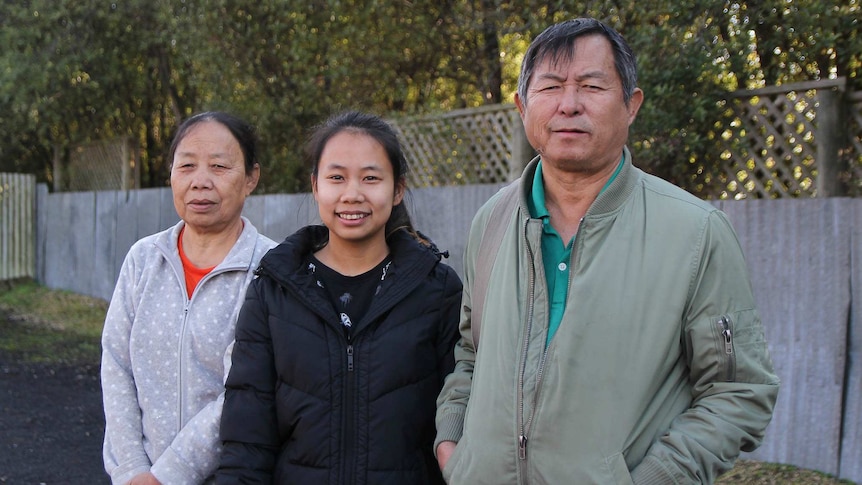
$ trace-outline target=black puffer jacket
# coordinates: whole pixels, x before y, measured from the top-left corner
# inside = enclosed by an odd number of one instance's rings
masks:
[[[314,273],[302,263],[328,234],[324,226],[306,226],[263,257],[258,278],[251,283],[239,317],[231,370],[228,378],[221,427],[224,446],[217,483],[342,484],[443,484],[433,453],[435,402],[445,377],[454,368],[453,347],[459,335],[458,320],[462,285],[455,271],[440,261],[441,255],[400,230],[389,239],[392,261],[380,290],[361,321],[355,323],[349,342],[338,315],[324,289],[317,286]]]

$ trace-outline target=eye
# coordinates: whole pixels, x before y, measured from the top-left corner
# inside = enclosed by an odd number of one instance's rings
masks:
[[[331,174],[326,177],[329,180],[340,181],[344,180],[344,177],[342,175],[338,174]]]
[[[377,181],[381,180],[381,178],[377,176],[373,175],[366,175],[363,180],[368,181]]]

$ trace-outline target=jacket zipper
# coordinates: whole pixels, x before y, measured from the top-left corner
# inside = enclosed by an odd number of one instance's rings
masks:
[[[354,348],[349,330],[345,328],[346,340],[347,344],[346,351],[346,360],[347,368],[344,397],[344,437],[343,446],[344,466],[342,473],[342,482],[350,481],[347,477],[352,477],[354,466],[354,444],[356,432],[355,428],[354,417],[355,406],[354,399],[355,387],[354,362]]]
[[[731,382],[735,380],[735,372],[736,364],[733,346],[733,336],[732,323],[729,317],[724,315],[719,318],[718,323],[720,327],[720,334],[723,339],[725,356],[726,358],[726,381]]]
[[[520,432],[518,438],[518,456],[521,461],[526,460],[527,454],[528,437],[536,407],[525,421],[524,412],[524,385],[529,344],[533,323],[535,286],[536,282],[534,254],[530,245],[525,244],[528,251],[529,273],[529,292],[527,316],[527,324],[522,344],[521,363],[518,379],[518,423]],[[544,349],[537,376],[536,388],[537,392],[541,383],[544,367],[545,351]],[[524,224],[524,238],[528,241],[527,233],[529,221]]]
[[[536,410],[536,406],[543,379],[544,369],[549,345],[543,348],[536,379],[536,383],[531,414],[524,422],[524,384],[529,343],[533,322],[535,286],[536,282],[535,267],[532,248],[526,243],[529,254],[528,260],[530,268],[528,310],[528,321],[521,356],[522,361],[519,376],[518,401],[520,434],[518,438],[518,454],[520,460],[526,460],[527,454],[528,437]],[[583,224],[582,218],[575,236],[575,241],[579,240],[578,235]],[[525,223],[524,230],[526,239],[527,226]]]

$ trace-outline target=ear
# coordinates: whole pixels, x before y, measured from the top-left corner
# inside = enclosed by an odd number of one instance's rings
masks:
[[[520,116],[523,122],[525,107],[525,105],[523,101],[520,97],[517,91],[514,95],[514,100]]]
[[[629,126],[633,123],[640,108],[643,102],[644,98],[644,93],[640,88],[636,88],[634,91],[627,107],[629,114],[628,124]]]
[[[314,197],[315,201],[317,200],[318,190],[317,178],[316,177],[313,173],[310,175],[310,179],[313,197]]]
[[[406,182],[404,178],[398,180],[395,186],[395,192],[393,202],[393,206],[400,204],[403,200],[404,195],[406,188]]]
[[[260,173],[260,165],[257,163],[255,163],[252,170],[250,174],[247,174],[246,187],[246,196],[249,196],[254,190],[259,183]]]

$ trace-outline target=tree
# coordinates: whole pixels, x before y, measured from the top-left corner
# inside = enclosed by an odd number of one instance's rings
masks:
[[[720,163],[715,123],[725,115],[724,97],[735,89],[846,75],[851,89],[861,89],[862,39],[859,34],[860,0],[844,0],[831,4],[801,0],[780,0],[730,2],[650,0],[523,1],[483,0],[270,0],[264,3],[241,0],[130,1],[110,3],[94,0],[33,0],[19,3],[3,2],[0,20],[0,84],[0,169],[38,173],[42,181],[51,180],[53,157],[62,158],[77,144],[122,137],[131,138],[140,148],[144,186],[167,184],[169,163],[164,156],[177,123],[194,112],[213,109],[230,110],[256,124],[261,141],[262,191],[307,191],[309,167],[302,165],[302,141],[310,128],[332,112],[348,107],[369,110],[387,116],[426,113],[511,101],[516,87],[520,60],[531,39],[553,22],[581,15],[597,16],[622,32],[636,51],[646,101],[630,138],[639,165],[682,185],[703,183],[693,173],[714,170]]]

